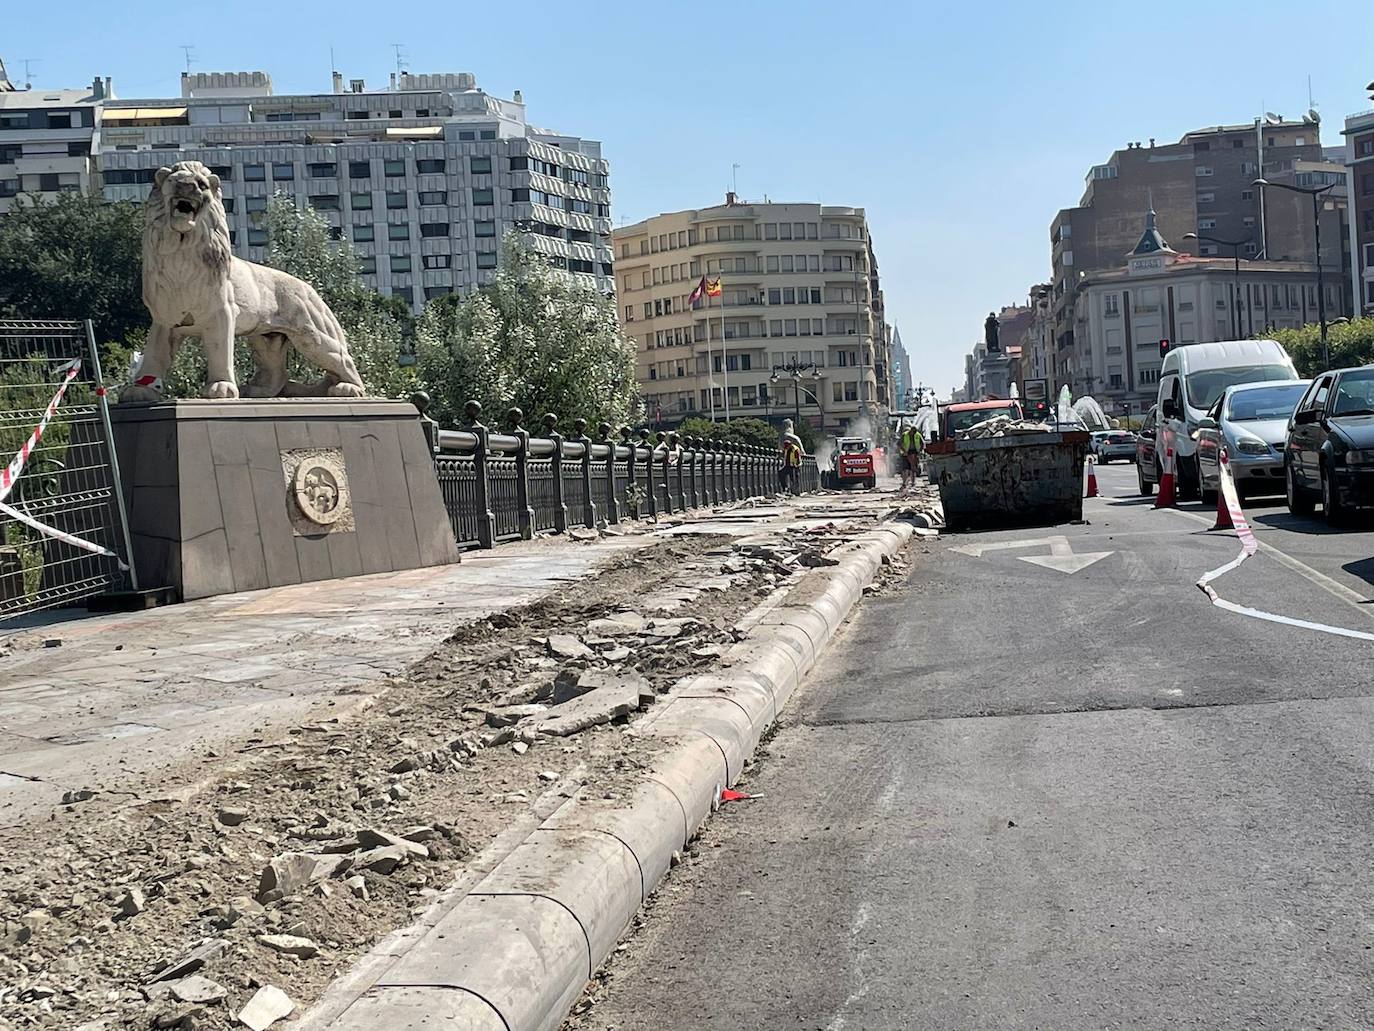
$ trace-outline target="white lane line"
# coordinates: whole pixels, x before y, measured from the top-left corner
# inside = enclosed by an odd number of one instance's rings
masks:
[[[1266,541],[1259,541],[1261,550],[1271,554],[1281,563],[1333,596],[1351,606],[1367,618],[1374,619],[1374,605],[1357,592],[1347,586],[1311,567]],[[1212,525],[1212,520],[1195,513],[1178,509],[1163,509],[1166,511],[1206,526]]]

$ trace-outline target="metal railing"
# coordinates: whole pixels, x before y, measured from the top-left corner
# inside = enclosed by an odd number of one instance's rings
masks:
[[[645,519],[781,492],[780,454],[768,448],[706,440],[622,427],[615,436],[609,423],[601,423],[595,441],[586,435],[586,420],[576,419],[570,437],[558,433],[556,415],[544,415],[542,436],[533,436],[523,427],[524,415],[518,408],[508,411],[506,433],[494,432],[480,422],[481,408],[474,402],[466,406],[464,428],[443,430],[426,418],[425,424],[444,501],[458,546],[484,548],[545,532],[563,532],[574,526],[594,528],[632,519]],[[820,474],[813,456],[805,456],[797,479],[800,492],[819,491]],[[424,400],[417,396],[417,405],[423,411]]]
[[[71,603],[120,587],[138,587],[131,572],[121,572],[116,559],[80,548],[57,535],[67,535],[129,559],[129,543],[101,372],[89,321],[0,320],[0,468],[6,467],[27,444],[75,362],[79,362],[46,429],[36,441],[7,497],[0,498],[12,511],[0,511],[0,620],[30,611]]]

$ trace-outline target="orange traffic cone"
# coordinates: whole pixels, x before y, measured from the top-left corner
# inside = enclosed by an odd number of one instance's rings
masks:
[[[1093,498],[1100,497],[1096,475],[1096,458],[1092,455],[1087,455],[1086,460],[1087,480],[1086,487],[1085,498]]]
[[[1178,508],[1175,488],[1174,455],[1172,447],[1167,447],[1165,451],[1165,459],[1163,463],[1158,494],[1153,507],[1157,509],[1166,508]]]
[[[1220,464],[1217,497],[1217,509],[1215,525],[1210,529],[1217,530],[1235,529],[1234,525],[1221,481],[1229,475],[1228,457],[1224,449],[1220,452],[1219,459]]]

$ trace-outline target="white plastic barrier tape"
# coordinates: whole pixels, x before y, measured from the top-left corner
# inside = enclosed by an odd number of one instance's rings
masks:
[[[7,467],[0,474],[0,503],[4,500],[12,491],[28,459],[37,445],[62,399],[69,384],[79,372],[81,363],[80,359],[76,359],[57,370],[65,375],[57,391],[49,403],[44,414],[23,445]]]
[[[109,557],[114,559],[121,571],[127,571],[129,567],[117,554],[97,544],[75,536],[41,522],[23,512],[0,501],[0,513],[8,516],[47,536],[95,554]]]
[[[1220,457],[1219,470],[1220,488],[1236,532],[1242,544],[1242,551],[1235,559],[1205,574],[1196,584],[1209,598],[1214,606],[1239,614],[1267,621],[1349,638],[1374,642],[1374,633],[1347,629],[1271,613],[1234,603],[1221,598],[1211,585],[1213,581],[1238,567],[1259,550],[1259,544],[1243,512],[1229,463],[1224,452]]]

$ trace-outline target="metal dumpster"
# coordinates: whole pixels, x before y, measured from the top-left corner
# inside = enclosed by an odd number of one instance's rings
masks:
[[[940,489],[946,524],[949,530],[984,529],[1057,524],[1082,518],[1083,464],[1090,445],[1090,434],[1081,431],[1021,433],[992,438],[935,441],[926,449],[931,479]]]

